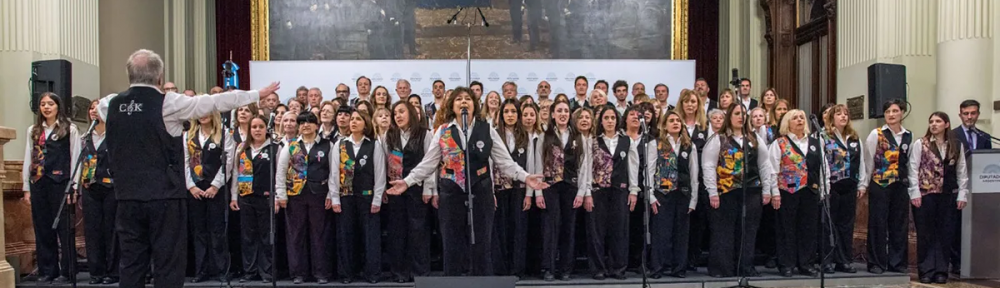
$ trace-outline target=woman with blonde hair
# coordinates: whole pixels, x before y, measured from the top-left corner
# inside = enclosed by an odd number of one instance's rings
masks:
[[[853,261],[853,234],[855,226],[856,198],[861,170],[866,172],[865,161],[860,161],[865,152],[857,132],[851,127],[847,105],[839,104],[832,107],[825,116],[826,130],[828,138],[824,144],[824,152],[831,171],[828,175],[831,188],[829,196],[831,221],[833,224],[836,242],[834,252],[831,259],[834,264],[834,270],[838,272],[853,273],[857,271],[850,265]]]
[[[498,92],[494,91],[490,91],[485,97],[486,101],[483,103],[482,116],[492,127],[494,125],[495,119],[500,111],[500,106],[502,101],[502,97]]]
[[[812,277],[818,277],[818,271],[814,264],[818,236],[820,231],[817,225],[819,218],[819,201],[823,196],[822,191],[828,191],[829,182],[820,175],[829,175],[828,168],[820,140],[816,135],[811,135],[804,111],[795,109],[788,112],[781,122],[780,137],[769,147],[770,159],[776,171],[776,183],[780,196],[773,197],[771,203],[777,213],[778,224],[777,236],[782,247],[776,249],[779,265],[779,273],[785,277],[792,277],[792,267],[797,267],[800,274]]]
[[[372,118],[375,129],[375,133],[377,137],[383,137],[390,127],[391,123],[391,114],[388,108],[381,107],[377,107]]]
[[[772,127],[773,130],[777,131],[782,117],[791,107],[788,101],[784,99],[778,99],[775,104],[773,109],[768,112],[768,125]]]
[[[235,147],[231,134],[225,132],[218,112],[192,121],[190,129],[184,133],[183,138],[185,142],[184,156],[186,165],[185,174],[186,186],[191,195],[188,207],[190,232],[193,237],[195,260],[195,283],[204,281],[211,278],[224,277],[229,260],[226,254],[225,244],[228,239],[225,218],[228,208],[225,192],[218,194],[226,183],[227,163],[232,163]]]
[[[680,278],[686,277],[689,257],[689,242],[690,215],[696,209],[699,198],[698,191],[700,186],[698,149],[684,130],[683,120],[675,109],[664,115],[658,126],[660,131],[659,137],[646,145],[646,163],[652,163],[646,169],[646,178],[654,180],[648,198],[651,211],[650,230],[654,239],[650,255],[651,278],[658,279],[664,274]]]

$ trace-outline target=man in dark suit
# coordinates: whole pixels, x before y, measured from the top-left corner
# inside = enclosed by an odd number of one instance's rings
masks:
[[[980,102],[970,99],[963,101],[960,105],[960,117],[962,121],[962,125],[952,131],[954,137],[960,140],[965,150],[966,163],[970,163],[972,150],[992,149],[992,145],[991,136],[985,132],[983,132],[976,127],[976,124],[980,115]],[[955,274],[960,274],[961,257],[961,229],[956,229],[954,239],[951,249],[951,272]],[[955,222],[956,227],[961,227],[962,219],[961,213],[958,213]]]
[[[750,94],[751,90],[751,80],[747,78],[740,79],[739,94],[739,103],[743,105],[748,111],[753,109],[758,106],[758,101],[752,98]]]
[[[708,84],[706,79],[700,77],[696,79],[694,89],[702,100],[704,104],[704,108],[706,115],[711,109],[715,109],[717,107],[717,103],[711,99],[708,95],[710,91]]]

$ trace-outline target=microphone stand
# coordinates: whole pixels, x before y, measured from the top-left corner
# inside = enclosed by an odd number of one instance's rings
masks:
[[[277,288],[277,275],[276,271],[277,261],[276,263],[277,258],[276,254],[277,250],[275,237],[276,225],[276,205],[275,180],[276,174],[274,170],[276,170],[275,166],[277,165],[278,150],[269,146],[278,144],[272,143],[267,146],[267,151],[271,162],[268,166],[269,170],[269,179],[270,199],[269,204],[270,208],[269,219],[270,223],[269,242],[271,246],[271,265],[270,273],[272,288]]]
[[[62,245],[68,245],[71,253],[62,257],[69,257],[69,267],[65,267],[69,270],[69,279],[73,288],[77,287],[76,263],[77,259],[75,243],[75,229],[73,221],[75,218],[75,207],[67,207],[73,196],[71,193],[73,189],[73,185],[79,183],[75,189],[76,195],[80,195],[82,190],[82,173],[79,173],[82,166],[85,154],[79,153],[76,165],[73,167],[70,179],[67,184],[64,190],[65,200],[61,203],[54,221],[52,225],[52,229],[57,229],[60,222],[63,211],[68,208],[69,222],[64,232],[68,234],[69,242]],[[98,122],[96,119],[92,123],[84,137],[91,137],[92,134]],[[75,141],[78,139],[70,139],[70,141]],[[77,177],[74,182],[74,177]]]
[[[471,157],[469,152],[472,147],[468,141],[472,138],[468,136],[468,124],[469,126],[468,120],[469,114],[467,109],[462,109],[461,115],[462,119],[462,134],[466,136],[464,153],[465,161],[465,176],[467,199],[466,203],[467,209],[467,219],[468,221],[470,245],[475,245],[476,243],[474,224],[474,220],[473,201],[474,197],[471,185],[470,162]],[[469,257],[474,257],[471,252]]]
[[[820,182],[819,189],[820,195],[826,195],[819,200],[821,205],[820,226],[821,231],[825,228],[830,228],[828,237],[832,247],[832,243],[836,243],[835,234],[832,226],[826,227],[831,224],[830,205],[830,192],[824,184],[830,180],[826,174],[826,167],[819,167]],[[821,259],[819,272],[820,276],[820,287],[825,287],[825,272],[828,259],[831,253],[826,245],[826,240],[821,233],[820,244],[821,250],[820,255]],[[820,148],[822,150],[829,136],[823,127],[818,125],[816,120],[814,123],[817,124],[818,129],[817,133],[820,141]],[[825,165],[830,165],[826,162],[825,155],[821,154],[820,164]]]
[[[741,235],[739,243],[740,247],[738,251],[736,271],[739,277],[737,285],[725,288],[760,288],[755,286],[750,286],[748,277],[742,271],[743,251],[745,241],[748,236],[746,235],[747,195],[749,192],[747,185],[746,171],[749,165],[758,165],[755,163],[747,163],[747,156],[751,149],[757,149],[749,147],[749,133],[756,133],[747,128],[750,124],[749,107],[744,106],[743,113],[744,122],[741,129],[743,133],[741,143],[743,152],[742,157],[743,168],[740,172],[741,176],[741,183],[743,191],[741,202],[742,204],[740,222],[740,229]],[[764,192],[763,190],[764,184],[761,179],[762,195]],[[743,105],[741,100],[736,105]],[[725,131],[719,132],[724,133]]]
[[[646,191],[652,191],[651,179],[644,179],[643,187],[645,191],[641,192],[637,200],[641,205],[645,205],[643,213],[644,237],[644,242],[642,247],[641,264],[642,288],[651,287],[648,278],[647,260],[648,248],[651,244],[651,237],[649,228],[651,207],[648,206],[650,202],[648,198],[645,199],[641,196],[654,197]],[[644,115],[639,115],[640,125],[640,139],[637,148],[647,144],[648,133]],[[634,173],[642,173],[650,163],[646,163],[646,149],[639,148],[640,163],[645,164],[640,166],[640,170]]]

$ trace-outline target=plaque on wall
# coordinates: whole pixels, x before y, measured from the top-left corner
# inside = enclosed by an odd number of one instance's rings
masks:
[[[847,105],[849,113],[850,120],[860,120],[864,118],[864,95],[860,95],[855,97],[849,98],[847,100]]]

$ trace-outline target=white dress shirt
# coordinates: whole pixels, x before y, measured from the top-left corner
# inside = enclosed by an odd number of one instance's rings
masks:
[[[374,184],[372,205],[378,208],[381,204],[386,185],[386,172],[385,168],[386,164],[385,149],[382,145],[381,141],[368,139],[368,137],[364,137],[359,141],[352,137],[346,137],[344,141],[352,142],[353,151],[349,152],[354,154],[356,159],[364,141],[373,141],[374,148],[372,160],[367,164],[374,165],[373,170],[375,179]],[[334,145],[331,152],[331,163],[337,163],[334,169],[330,170],[333,172],[330,179],[331,189],[329,190],[327,198],[332,200],[333,205],[340,205],[340,167],[341,159],[341,144],[343,141],[337,141]],[[354,169],[361,169],[362,162],[356,161]],[[359,194],[362,191],[354,191]]]
[[[630,195],[638,195],[640,189],[638,185],[639,163],[639,159],[637,151],[637,145],[631,145],[636,141],[629,141],[630,146],[627,153],[627,159],[628,175],[628,190]],[[590,152],[588,165],[584,166],[583,174],[588,175],[587,182],[580,182],[585,183],[589,182],[589,185],[580,185],[586,187],[585,196],[591,196],[594,190],[599,189],[593,187],[593,156]],[[617,149],[617,145],[620,137],[628,137],[617,134],[610,138],[605,135],[600,135],[598,140],[603,141],[608,149],[608,153],[614,158],[618,155],[614,154]],[[589,145],[600,145],[592,141]],[[587,151],[594,151],[589,149]]]
[[[224,167],[220,167],[210,185],[218,189],[222,187],[227,181],[229,172],[236,166],[228,163],[233,163],[233,156],[235,149],[235,145],[232,139],[231,134],[223,131],[220,139],[224,142],[223,148],[222,162]],[[189,189],[196,187],[196,183],[193,181],[190,164],[190,154],[187,146],[188,136],[188,132],[183,132],[182,137],[184,143],[183,147],[184,155],[185,167],[184,171],[185,175],[186,188]],[[210,138],[199,131],[197,140],[197,144],[204,150],[205,144]]]
[[[716,169],[718,164],[721,147],[719,137],[710,137],[710,138],[703,149],[702,164],[703,179],[710,197],[719,196],[717,182],[718,177]],[[759,144],[755,145],[751,142],[748,142],[752,147],[757,149],[757,159],[758,171],[761,183],[762,192],[766,194],[769,193],[773,196],[780,196],[776,188],[775,177],[774,170],[769,159],[769,152],[766,145],[760,145],[764,143],[757,138]],[[742,145],[743,136],[730,136],[737,144]]]
[[[645,171],[647,182],[651,183],[647,191],[650,205],[658,202],[653,195],[654,191],[659,189],[658,179],[654,179],[656,170],[659,168],[658,163],[659,153],[657,140],[652,140],[646,146],[646,163],[648,163]],[[697,194],[699,190],[699,181],[698,156],[697,150],[692,142],[689,156],[688,154],[689,188],[692,193],[688,208],[692,210],[696,209],[698,200]],[[672,135],[667,135],[673,151],[678,157],[682,157],[680,150],[680,143]]]
[[[859,166],[857,171],[859,171],[859,178],[858,189],[863,188],[862,183],[868,183],[860,180],[866,178],[865,171],[867,171],[866,165],[866,161],[861,160],[863,161],[859,161]],[[834,129],[834,137],[839,140],[841,144],[845,145],[845,150],[848,144],[849,145],[846,138],[841,134],[839,130]],[[867,157],[865,145],[859,145],[859,157],[863,158]],[[825,148],[823,152],[825,153]],[[826,175],[831,175],[830,173]]]
[[[287,145],[279,151],[275,184],[276,196],[276,200],[287,200],[287,185],[286,187],[287,172],[290,168],[290,157],[289,146]],[[331,150],[326,153],[329,158],[329,174],[327,183],[329,191],[333,189],[334,182],[339,184],[339,178],[335,177],[335,173],[339,173],[339,162],[335,162],[332,155],[334,151],[331,146]],[[317,135],[313,141],[306,141],[301,138],[302,143],[303,153],[309,154],[313,147],[320,142],[321,138]],[[312,192],[304,191],[306,194]]]
[[[183,123],[191,119],[197,119],[221,111],[230,111],[242,106],[258,102],[260,97],[258,91],[254,90],[248,91],[234,90],[213,95],[207,95],[191,97],[173,92],[166,92],[163,99],[162,114],[165,127],[167,132],[174,137],[181,136],[183,132]],[[98,116],[106,122],[110,101],[118,94],[111,94],[101,99],[97,107]],[[129,87],[146,87],[155,89],[162,93],[158,87],[142,84],[133,84]]]
[[[874,165],[874,159],[878,143],[878,136],[879,130],[888,129],[889,126],[886,124],[879,128],[873,129],[867,138],[864,144],[864,149],[866,153],[863,154],[863,166],[866,170],[860,170],[859,183],[859,189],[866,189],[872,176]],[[904,127],[900,126],[900,131],[892,134],[893,138],[898,145],[898,149],[903,150],[904,145],[907,151],[912,152],[910,145],[912,143],[902,143],[903,135],[909,131]]]
[[[460,127],[457,119],[436,129],[432,136],[429,148],[421,162],[415,167],[411,171],[404,179],[408,187],[412,186],[432,176],[438,170],[442,157],[442,153],[440,145],[434,145],[440,142],[441,133],[442,129],[450,129],[451,126]],[[528,175],[528,172],[513,161],[506,149],[503,141],[495,129],[487,127],[491,134],[492,146],[490,153],[490,160],[494,163],[501,173],[518,181],[525,182]],[[468,139],[478,122],[473,120],[469,125],[467,133],[460,133],[462,149],[466,149],[468,147]]]
[[[429,177],[422,182],[423,191],[422,196],[429,196],[438,195],[437,188],[437,177]],[[426,131],[424,137],[425,155],[429,151],[430,147],[436,143],[432,141],[433,135],[432,131]],[[400,146],[405,148],[411,136],[409,131],[401,130],[400,133]],[[387,160],[388,162],[388,151],[389,147],[385,145],[385,135],[383,134],[380,139],[383,144],[383,146],[386,150]]]
[[[576,149],[582,149],[577,160],[578,169],[577,182],[577,197],[585,197],[592,183],[591,175],[585,171],[591,171],[592,159],[591,157],[593,138],[589,136],[581,136],[582,143]],[[561,131],[560,132],[557,127],[555,133],[560,137],[561,143],[569,145],[563,145],[564,149],[571,146],[569,138],[569,130]],[[535,156],[535,166],[539,174],[544,173],[544,153],[537,153]],[[550,147],[545,147],[545,143],[546,134],[543,133],[538,135],[538,139],[535,146],[535,151],[544,151]],[[542,196],[542,191],[535,190],[534,196]]]
[[[255,146],[249,144],[249,140],[243,144],[249,145],[249,149],[246,150],[250,152],[248,156],[250,161],[257,157],[260,153],[264,151],[264,147],[266,147],[273,142],[270,140],[266,140],[260,145],[255,147]],[[239,194],[238,175],[234,175],[237,173],[232,173],[235,177],[230,177],[230,185],[231,201],[237,201]],[[239,165],[239,155],[235,155],[233,158],[233,162],[231,166],[233,167],[232,172],[238,172],[237,165]],[[274,157],[277,155],[267,155],[267,158]],[[266,157],[261,159],[267,159]]]
[[[806,157],[810,151],[814,148],[819,151],[821,163],[823,167],[823,174],[819,175],[826,175],[828,179],[823,179],[816,181],[823,185],[823,189],[819,191],[821,199],[830,191],[830,184],[829,177],[831,174],[830,167],[825,155],[824,143],[819,140],[819,147],[810,147],[809,144],[810,137],[807,135],[801,138],[791,132],[787,136],[795,146],[802,154],[802,161],[807,161]],[[769,146],[770,159],[775,171],[775,185],[777,185],[777,180],[780,176],[781,168],[781,160],[783,154],[777,140]],[[787,189],[787,187],[776,187],[780,196],[781,188]],[[806,166],[806,169],[809,170],[815,168]],[[795,191],[789,191],[794,193]]]
[[[910,184],[908,190],[910,199],[916,199],[921,198],[920,186],[919,183],[920,177],[919,173],[922,154],[922,144],[923,138],[919,138],[913,142],[911,153],[910,152],[908,177]],[[956,168],[958,190],[957,201],[963,202],[967,202],[967,195],[969,191],[968,175],[964,153],[964,147],[958,142],[958,154],[955,158],[957,159]],[[946,160],[948,158],[947,145],[939,145],[938,147],[942,165],[947,165]],[[950,133],[949,130],[944,133]]]
[[[25,137],[26,141],[25,150],[25,156],[22,168],[22,191],[26,192],[30,192],[30,181],[32,172],[30,168],[32,161],[32,151],[35,144],[30,137],[34,125],[29,126],[25,135],[29,135],[29,137]],[[75,124],[69,123],[61,123],[64,125],[69,125],[69,134],[63,137],[69,137],[70,151],[70,170],[75,169],[81,150],[81,139]],[[48,126],[47,122],[42,121],[43,133],[39,137],[45,137],[48,142],[54,132],[54,127]],[[65,171],[66,174],[72,173],[72,171]]]

